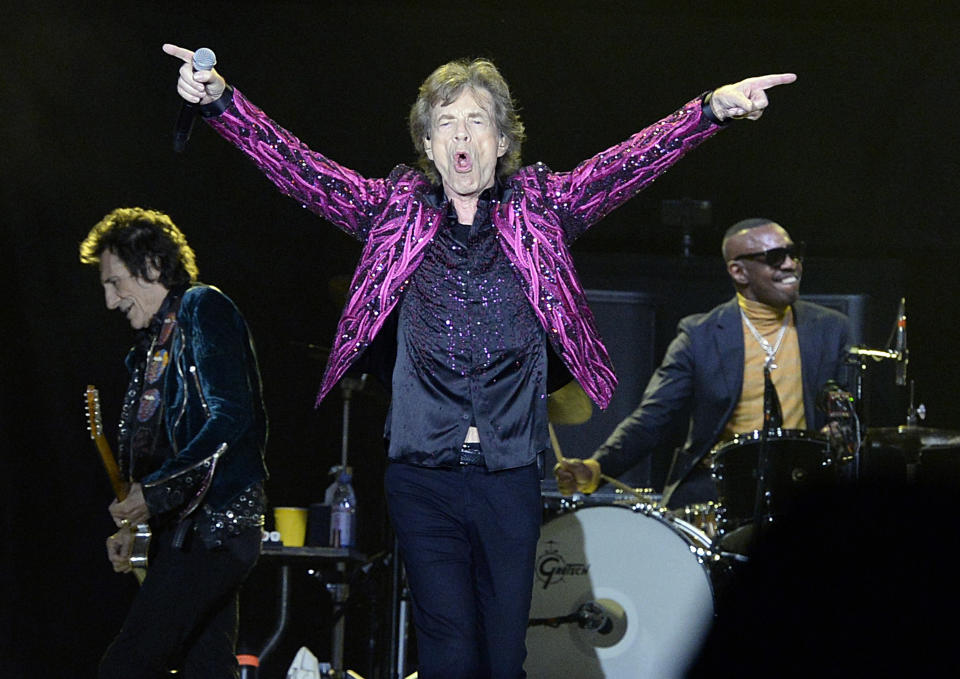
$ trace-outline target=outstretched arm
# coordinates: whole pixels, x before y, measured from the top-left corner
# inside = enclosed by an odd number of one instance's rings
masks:
[[[759,119],[770,102],[765,91],[778,85],[793,83],[798,77],[792,73],[784,73],[747,78],[736,83],[725,85],[714,90],[710,98],[711,112],[721,121],[732,118],[746,118],[752,120]]]
[[[581,163],[571,172],[549,173],[547,194],[554,197],[553,202],[567,207],[564,228],[568,242],[572,241],[605,216],[641,191],[689,152],[723,127],[722,123],[733,118],[759,119],[768,104],[766,89],[795,81],[795,74],[779,74],[749,78],[717,88],[706,97],[697,97],[672,114],[648,126],[625,141],[606,150]]]
[[[387,198],[389,190],[384,179],[368,179],[311,149],[246,99],[233,87],[228,88],[224,79],[215,69],[194,71],[192,65],[194,52],[171,44],[163,44],[163,51],[181,60],[177,89],[180,96],[187,102],[201,105],[201,113],[213,129],[244,152],[283,193],[354,237],[365,241],[372,223],[370,216]],[[419,179],[411,173],[411,181]]]

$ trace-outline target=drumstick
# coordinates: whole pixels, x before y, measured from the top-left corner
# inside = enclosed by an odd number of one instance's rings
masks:
[[[552,422],[548,422],[548,429],[552,447],[558,463],[563,463],[563,458],[558,439],[557,439]]]
[[[649,497],[626,484],[616,479],[601,473],[600,478],[623,492],[632,494],[644,501],[648,501]],[[553,449],[558,463],[563,463],[563,457],[558,440],[556,436],[553,424],[548,422],[548,429]]]
[[[604,481],[612,485],[616,488],[626,493],[629,493],[637,497],[646,501],[650,499],[647,495],[640,492],[636,489],[610,476],[601,473],[600,478]]]

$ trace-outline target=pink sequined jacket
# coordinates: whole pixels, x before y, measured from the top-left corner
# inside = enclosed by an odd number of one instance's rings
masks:
[[[705,115],[699,96],[672,114],[584,162],[570,172],[554,172],[540,162],[523,168],[505,181],[502,201],[494,205],[492,219],[504,252],[512,263],[527,297],[556,351],[583,389],[602,408],[608,406],[617,382],[609,356],[600,338],[570,254],[569,245],[587,229],[643,189],[690,150],[721,129]],[[394,307],[439,227],[446,222],[446,208],[435,200],[436,189],[421,171],[399,164],[386,178],[368,179],[315,152],[268,117],[237,90],[228,91],[218,103],[223,110],[206,119],[215,130],[247,154],[280,191],[365,244],[350,287],[350,295],[339,324],[317,399],[318,404],[371,342]]]

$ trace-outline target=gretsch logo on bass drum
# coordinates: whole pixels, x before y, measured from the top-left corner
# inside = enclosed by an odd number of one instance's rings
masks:
[[[566,576],[575,577],[588,575],[590,564],[583,562],[573,562],[567,563],[556,546],[556,542],[551,540],[546,542],[543,552],[538,555],[536,565],[536,579],[542,583],[542,588],[546,590],[549,586],[563,582]]]

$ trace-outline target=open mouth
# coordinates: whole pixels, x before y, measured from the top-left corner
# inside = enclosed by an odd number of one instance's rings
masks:
[[[794,285],[799,283],[800,279],[798,276],[792,274],[776,280],[777,283],[785,285]]]
[[[472,168],[473,163],[469,154],[465,151],[457,151],[454,156],[454,167],[457,172],[469,172]]]

